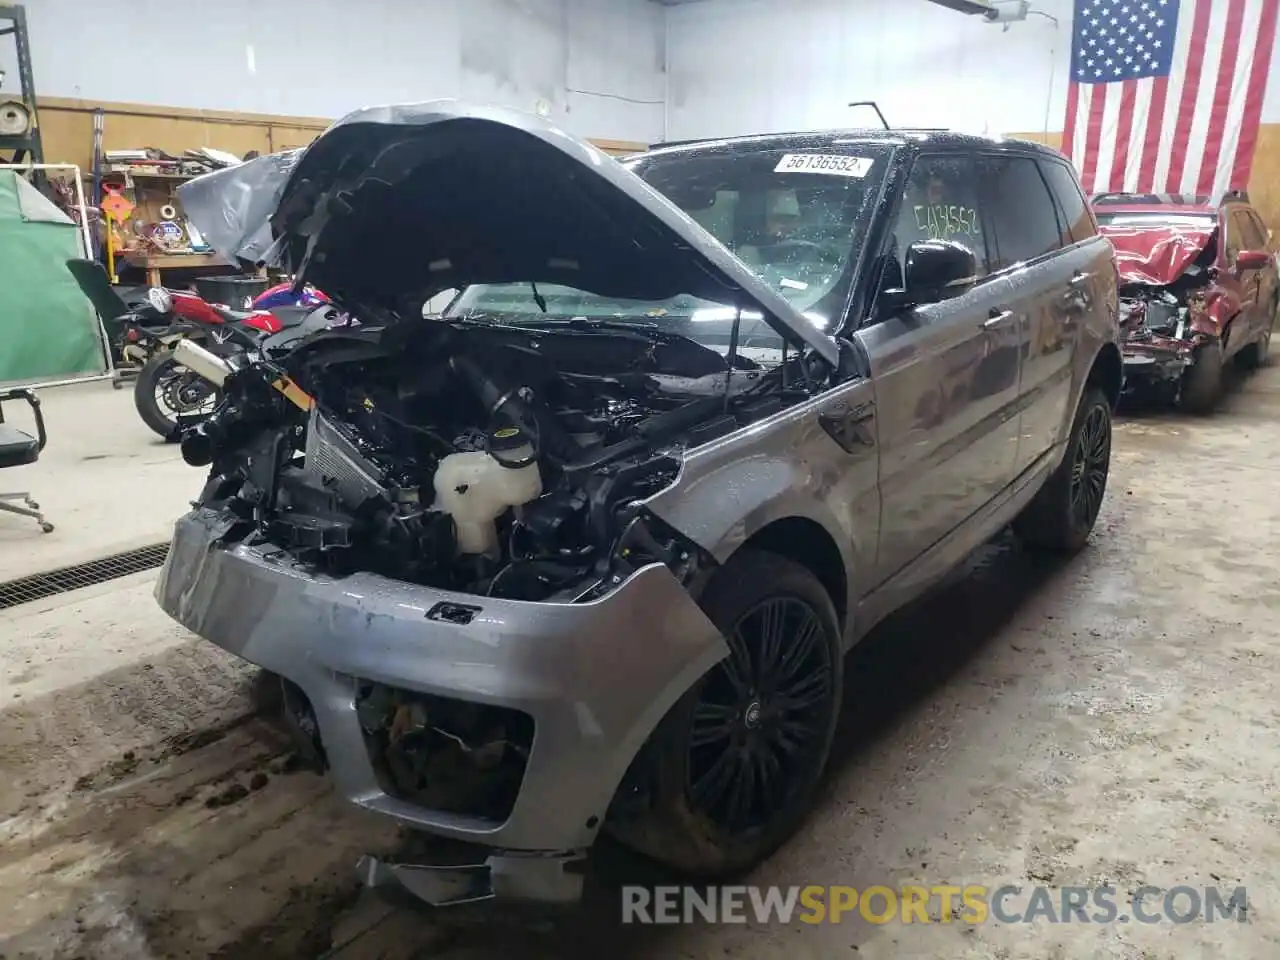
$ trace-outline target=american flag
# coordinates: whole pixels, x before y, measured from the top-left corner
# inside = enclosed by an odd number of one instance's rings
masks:
[[[1280,0],[1075,0],[1071,70],[1063,148],[1077,167],[1087,192],[1136,192],[1216,196],[1248,185],[1273,47]]]

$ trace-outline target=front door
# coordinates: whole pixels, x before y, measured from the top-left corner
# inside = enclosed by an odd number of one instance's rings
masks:
[[[972,162],[968,156],[924,155],[916,160],[899,207],[895,229],[882,260],[886,287],[903,285],[903,259],[910,244],[922,239],[945,239],[965,244],[976,252],[981,276],[972,288],[953,298],[884,317],[875,316],[857,334],[869,355],[876,396],[880,448],[881,532],[877,571],[882,581],[897,573],[970,517],[1000,492],[1011,478],[1016,450],[1020,336],[1018,318],[1010,308],[1013,292],[1007,280],[987,277],[984,217],[975,195]]]

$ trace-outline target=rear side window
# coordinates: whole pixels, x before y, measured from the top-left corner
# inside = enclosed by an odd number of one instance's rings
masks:
[[[1041,168],[1051,190],[1056,198],[1068,232],[1067,236],[1063,238],[1063,242],[1078,242],[1095,235],[1096,231],[1093,219],[1076,177],[1065,164],[1054,162],[1041,163]]]
[[[985,156],[980,159],[982,184],[988,225],[993,235],[994,244],[992,269],[1000,269],[1038,258],[1061,247],[1063,231],[1052,196],[1036,162],[1030,158]]]

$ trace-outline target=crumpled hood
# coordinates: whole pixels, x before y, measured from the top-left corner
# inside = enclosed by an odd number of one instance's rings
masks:
[[[1213,227],[1202,229],[1180,226],[1141,227],[1102,226],[1099,231],[1110,240],[1114,248],[1121,284],[1136,283],[1151,285],[1168,285],[1177,280],[1208,246],[1217,232]]]
[[[268,156],[196,179],[179,189],[185,212],[215,250],[229,259],[276,265],[348,305],[375,311],[398,311],[442,291],[478,283],[531,282],[567,285],[609,297],[657,301],[682,294],[762,312],[779,333],[807,344],[834,365],[838,356],[835,343],[692,219],[610,156],[532,115],[502,108],[440,101],[362,109],[340,120],[303,151]]]
[[[269,221],[289,176],[303,151],[296,149],[258,157],[238,165],[213,171],[180,185],[177,190],[185,213],[211,248],[231,263],[242,261],[252,265],[263,262],[274,242]]]

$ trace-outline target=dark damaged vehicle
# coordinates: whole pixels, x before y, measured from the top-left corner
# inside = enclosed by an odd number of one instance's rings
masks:
[[[1113,244],[1121,280],[1121,322],[1125,333],[1124,358],[1127,387],[1169,400],[1178,399],[1190,412],[1210,412],[1219,400],[1224,364],[1232,359],[1248,369],[1262,365],[1266,360],[1280,292],[1275,255],[1269,249],[1269,232],[1243,193],[1235,192],[1216,205],[1203,196],[1108,194],[1095,197],[1093,203],[1100,230]]]
[[[799,826],[828,758],[841,701],[843,652],[1011,521],[1030,545],[1068,552],[1083,547],[1101,507],[1108,473],[1112,406],[1122,386],[1113,259],[1063,158],[1035,145],[931,133],[808,133],[672,146],[620,163],[533,116],[446,102],[363,110],[340,121],[299,156],[215,173],[183,193],[186,210],[225,254],[258,256],[325,290],[358,325],[290,334],[226,376],[220,409],[183,439],[184,456],[211,471],[192,511],[179,521],[156,594],[165,611],[202,637],[285,678],[286,704],[309,751],[353,803],[477,852],[448,861],[363,862],[365,880],[441,904],[500,896],[571,902],[581,893],[581,861],[602,831],[693,876],[726,876],[761,860]],[[442,314],[423,307],[445,290],[460,291]],[[272,207],[269,226],[245,211]]]

